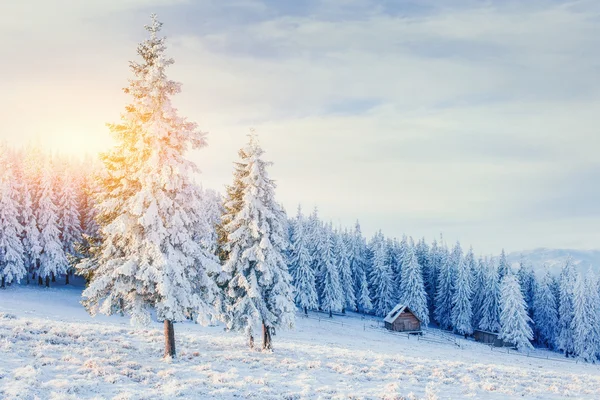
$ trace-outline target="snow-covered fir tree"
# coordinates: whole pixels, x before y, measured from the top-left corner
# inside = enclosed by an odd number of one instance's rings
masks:
[[[557,348],[568,356],[572,355],[574,351],[573,326],[574,308],[573,299],[574,295],[573,291],[575,284],[575,280],[576,276],[572,259],[569,257],[562,269],[559,280],[558,315],[558,321],[556,343]]]
[[[196,237],[211,254],[219,254],[219,244],[218,229],[223,211],[223,200],[220,194],[212,189],[200,189],[198,194],[199,196],[199,212],[200,218],[197,225]]]
[[[365,240],[362,234],[359,222],[357,220],[350,241],[350,262],[354,283],[356,302],[356,310],[366,312],[371,310],[373,306],[371,302],[367,274],[367,248]]]
[[[65,255],[73,255],[75,252],[75,245],[82,241],[82,232],[78,200],[78,196],[75,189],[76,180],[67,167],[61,181],[61,187],[58,204],[59,210],[59,218],[58,225],[61,233],[60,237]],[[68,285],[71,272],[71,267],[66,270],[66,282]]]
[[[314,273],[317,284],[317,295],[320,300],[322,296],[321,278],[320,274],[323,269],[324,261],[324,253],[326,250],[327,245],[326,241],[325,228],[318,216],[318,211],[316,207],[308,218],[306,226],[306,232],[308,239],[307,243],[311,261],[311,267]]]
[[[408,247],[410,246],[409,240],[407,236],[403,234],[403,238],[400,242],[396,239],[387,239],[386,244],[388,255],[388,263],[391,267],[394,283],[394,302],[398,303],[401,297],[402,277],[402,271],[404,258],[408,251]]]
[[[343,232],[339,231],[334,233],[334,259],[339,276],[340,288],[342,295],[342,312],[346,313],[345,310],[354,308],[356,301],[349,255],[349,250],[343,236]]]
[[[412,246],[408,245],[404,250],[403,254],[401,275],[402,274],[400,290],[400,303],[406,306],[421,320],[422,326],[426,327],[429,323],[429,311],[427,305],[427,297],[424,285],[421,265],[418,262],[416,255]]]
[[[507,259],[506,254],[504,249],[502,249],[498,262],[498,276],[499,282],[502,282],[503,278],[510,272],[510,266]]]
[[[447,253],[447,249],[444,248],[442,257],[442,261],[438,276],[438,285],[435,298],[435,310],[434,315],[437,322],[441,329],[452,329],[452,310],[454,267],[457,257],[461,255],[460,246],[458,242],[451,255]]]
[[[479,322],[479,329],[490,332],[498,332],[500,328],[500,318],[499,314],[500,308],[500,283],[498,279],[498,268],[492,259],[486,261],[486,272],[485,287],[482,306],[480,313],[481,314],[481,318]]]
[[[27,273],[24,261],[24,250],[20,235],[23,229],[19,219],[19,210],[18,206],[19,200],[11,163],[5,150],[0,148],[0,273],[1,287],[14,282],[19,282]]]
[[[334,232],[329,224],[322,230],[323,244],[322,263],[318,275],[321,295],[320,304],[321,309],[328,312],[331,318],[334,311],[341,311],[344,303],[344,295],[341,287],[339,270],[336,261]]]
[[[374,313],[378,316],[385,316],[396,305],[394,297],[393,279],[391,266],[388,264],[389,260],[387,252],[387,247],[382,234],[378,232],[371,243],[371,250],[373,253],[373,260],[369,278],[373,309]]]
[[[477,263],[476,271],[473,277],[473,288],[472,303],[473,321],[472,326],[475,328],[479,327],[479,324],[482,317],[482,312],[483,304],[485,296],[486,285],[487,269],[487,265],[484,261],[483,257],[480,257]]]
[[[271,163],[263,160],[263,151],[258,142],[256,135],[252,132],[249,136],[249,142],[243,150],[247,157],[240,162],[245,173],[242,179],[243,184],[242,207],[224,227],[228,237],[227,246],[228,258],[223,270],[229,278],[226,287],[227,305],[227,327],[232,330],[245,332],[251,346],[262,328],[262,349],[272,349],[272,333],[275,328],[291,328],[294,322],[295,308],[293,300],[293,289],[285,257],[287,242],[287,227],[284,221],[287,219],[275,199],[275,182],[268,177],[267,168]]]
[[[529,313],[530,318],[533,318],[534,305],[533,307],[535,292],[536,284],[535,275],[531,266],[525,262],[522,257],[520,262],[519,269],[517,273],[518,280],[526,303],[528,307]]]
[[[578,273],[573,291],[573,302],[574,312],[572,324],[573,336],[573,348],[575,356],[589,362],[593,362],[597,361],[600,348],[600,318],[598,306],[600,300],[598,294],[597,282],[591,268],[585,277]]]
[[[438,281],[438,274],[442,264],[443,256],[442,248],[438,244],[436,239],[432,243],[429,254],[429,267],[424,272],[425,287],[428,295],[428,302],[430,313],[430,315],[433,315]]]
[[[421,238],[415,247],[415,253],[418,262],[422,269],[422,273],[425,291],[426,291],[427,301],[428,310],[432,310],[430,309],[431,303],[429,283],[429,278],[431,265],[430,258],[430,252],[429,247],[425,240],[425,238]]]
[[[516,277],[508,268],[501,284],[500,305],[500,328],[498,337],[504,341],[513,344],[520,351],[531,349],[533,348],[530,341],[533,339],[533,333],[530,326],[530,319],[527,311],[527,307],[520,286]]]
[[[472,291],[471,286],[472,282],[471,271],[471,265],[474,257],[472,248],[464,259],[457,256],[458,263],[455,268],[456,276],[454,282],[451,317],[453,328],[456,333],[463,335],[469,335],[473,333],[472,321],[473,319],[471,297],[472,299]]]
[[[37,222],[34,211],[30,186],[25,182],[22,186],[21,215],[20,221],[23,227],[22,236],[22,241],[24,252],[24,263],[27,274],[28,281],[31,273],[37,273],[37,269],[42,249],[40,245],[40,233],[38,229]]]
[[[291,246],[290,265],[290,270],[292,274],[295,291],[295,296],[296,304],[304,310],[305,314],[307,314],[308,309],[314,309],[318,307],[318,302],[314,272],[311,266],[311,260],[308,247],[308,238],[305,232],[305,224],[304,217],[300,206],[299,205],[297,216],[294,222]]]
[[[123,312],[130,314],[134,322],[149,323],[153,309],[158,319],[165,322],[165,357],[176,356],[173,323],[192,316],[204,323],[212,316],[213,302],[217,289],[215,283],[208,275],[218,269],[216,258],[194,240],[194,225],[198,217],[198,206],[195,202],[197,187],[190,175],[198,171],[196,165],[184,157],[189,148],[199,148],[206,145],[205,133],[199,131],[195,124],[178,115],[171,102],[171,97],[181,91],[181,84],[167,79],[166,70],[174,61],[165,55],[165,38],[158,36],[162,25],[153,14],[151,24],[145,27],[151,36],[138,46],[138,53],[142,61],[129,63],[134,74],[125,92],[131,95],[131,104],[127,106],[119,123],[109,126],[117,144],[102,157],[104,170],[100,178],[97,209],[102,240],[101,249],[82,263],[96,265],[91,283],[83,293],[83,304],[91,314]]]
[[[49,287],[51,278],[66,272],[68,267],[68,263],[60,236],[58,210],[55,202],[53,169],[49,163],[47,163],[42,173],[41,186],[40,188],[41,192],[38,209],[37,220],[40,232],[40,245],[42,249],[40,256],[40,265],[38,274],[41,283],[44,278],[46,286]]]
[[[373,306],[370,295],[368,279],[364,270],[360,271],[358,280],[359,284],[358,283],[359,290],[357,294],[357,311],[361,312],[368,312],[372,310]]]
[[[557,301],[551,287],[552,283],[552,277],[547,267],[545,273],[536,288],[534,295],[534,325],[537,341],[539,343],[547,346],[551,348],[555,346],[558,322],[558,308]]]

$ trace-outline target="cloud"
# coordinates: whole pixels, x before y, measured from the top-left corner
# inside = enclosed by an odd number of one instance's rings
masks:
[[[390,235],[412,234],[432,237],[442,230],[451,241],[460,238],[486,252],[504,246],[515,249],[564,243],[586,247],[600,239],[592,227],[597,193],[589,190],[588,182],[595,178],[600,137],[597,133],[600,83],[597,79],[600,5],[591,1],[487,1],[429,1],[315,0],[299,2],[255,1],[111,1],[84,7],[79,2],[63,0],[51,7],[48,3],[21,2],[0,6],[0,31],[11,31],[1,41],[8,57],[18,61],[0,66],[6,138],[21,132],[19,138],[47,132],[56,136],[64,126],[72,133],[64,142],[84,131],[95,148],[107,145],[104,122],[116,119],[126,98],[118,92],[128,78],[127,60],[133,58],[135,45],[143,36],[142,26],[153,9],[165,23],[170,53],[176,60],[171,77],[183,82],[183,93],[174,100],[182,113],[210,132],[210,146],[194,155],[204,172],[202,179],[207,186],[218,188],[230,180],[232,164],[249,126],[257,127],[268,155],[275,163],[271,174],[279,183],[278,195],[291,212],[299,201],[307,207],[318,204],[324,217],[348,225],[359,217],[369,235],[381,227]],[[33,111],[39,118],[22,118]],[[568,205],[586,203],[575,210]]]

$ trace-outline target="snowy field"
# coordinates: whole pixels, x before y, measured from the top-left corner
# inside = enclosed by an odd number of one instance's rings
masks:
[[[36,287],[13,287],[0,292],[0,399],[7,399],[278,399],[500,399],[515,398],[560,399],[569,398],[600,399],[600,369],[594,365],[546,360],[503,353],[483,345],[461,339],[448,335],[445,339],[436,331],[424,335],[437,343],[388,333],[377,327],[374,320],[363,320],[357,315],[335,317],[333,324],[324,316],[312,314],[310,319],[298,318],[295,331],[277,333],[274,339],[275,352],[269,353],[248,350],[241,335],[224,332],[221,326],[203,327],[190,323],[176,325],[178,360],[171,362],[161,360],[163,349],[162,325],[157,323],[146,329],[130,327],[127,317],[89,317],[78,303],[81,288],[40,289]],[[535,355],[545,357],[549,352],[537,351]]]

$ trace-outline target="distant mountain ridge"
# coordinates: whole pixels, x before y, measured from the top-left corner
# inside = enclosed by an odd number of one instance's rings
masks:
[[[507,255],[508,260],[515,268],[520,262],[522,257],[528,263],[530,263],[538,274],[542,273],[544,269],[544,265],[547,265],[551,273],[558,274],[570,255],[578,271],[585,272],[591,267],[597,274],[600,270],[600,250],[551,249],[547,248],[537,248],[537,249],[514,252]]]

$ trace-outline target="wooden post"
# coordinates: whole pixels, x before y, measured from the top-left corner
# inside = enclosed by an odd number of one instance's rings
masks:
[[[173,322],[165,319],[164,322],[165,349],[164,357],[167,358],[169,357],[173,359],[176,355],[175,341],[174,330]]]
[[[272,349],[271,328],[265,324],[264,320],[263,323],[263,350],[270,350]]]

